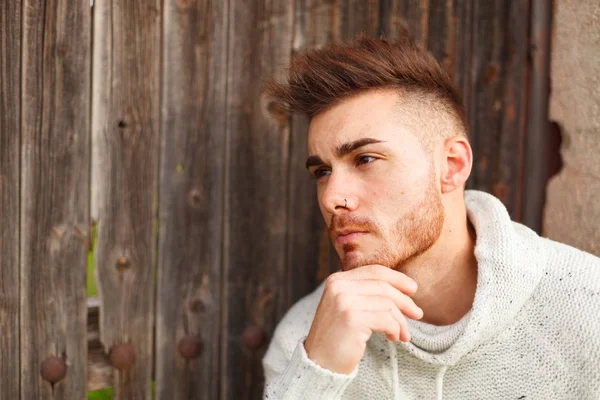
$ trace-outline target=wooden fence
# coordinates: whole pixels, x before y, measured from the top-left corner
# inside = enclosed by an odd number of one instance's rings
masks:
[[[280,74],[296,51],[364,33],[394,37],[408,32],[431,50],[453,76],[463,94],[472,131],[476,163],[469,186],[494,193],[502,199],[515,219],[522,219],[523,158],[527,123],[530,13],[528,0],[478,2],[473,0],[162,0],[96,0],[91,8],[89,0],[8,0],[0,2],[0,355],[0,399],[84,399],[88,390],[111,386],[116,399],[149,399],[153,380],[157,399],[259,399],[263,390],[261,360],[276,323],[294,301],[314,288],[335,265],[317,207],[314,185],[304,169],[307,120],[285,114],[262,93],[261,78]],[[86,299],[86,259],[95,233],[94,253],[99,297]],[[63,361],[67,374],[60,380]]]

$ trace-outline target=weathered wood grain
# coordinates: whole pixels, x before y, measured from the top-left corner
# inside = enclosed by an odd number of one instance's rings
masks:
[[[427,42],[429,27],[429,6],[430,0],[380,0],[380,30],[386,37],[394,39],[404,35],[408,35],[422,45],[427,46]]]
[[[135,359],[130,366],[114,371],[114,399],[149,399],[153,359],[153,337],[156,243],[156,225],[158,190],[159,122],[160,2],[138,0],[126,2],[95,1],[94,6],[94,46],[92,134],[93,155],[92,174],[92,216],[97,222],[97,241],[95,251],[96,277],[101,304],[100,325],[100,339],[107,353],[114,354],[118,345],[132,345]]]
[[[2,335],[0,342],[0,360],[11,360],[0,363],[0,399],[20,399],[20,376],[19,309],[20,300],[19,285],[19,222],[20,140],[20,105],[21,37],[21,0],[5,1],[0,3],[0,228],[0,331]]]
[[[290,151],[289,156],[289,185],[287,243],[287,259],[286,292],[287,298],[284,303],[290,306],[302,297],[310,292],[337,266],[329,262],[336,257],[330,257],[330,252],[335,251],[328,244],[327,232],[318,205],[315,181],[304,167],[307,156],[307,138],[309,121],[306,117],[294,113],[291,117]],[[333,15],[334,8],[332,2],[327,0],[302,0],[295,3],[293,50],[295,53],[323,45],[332,40],[333,33]]]
[[[526,126],[527,62],[528,2],[524,0],[511,2],[496,1],[492,2],[475,2],[473,10],[473,41],[471,75],[472,94],[469,103],[469,111],[475,156],[471,187],[490,192],[499,197],[507,207],[512,217],[517,220],[521,219],[524,138]]]
[[[273,330],[278,317],[286,310],[281,300],[284,288],[288,185],[289,118],[263,92],[262,78],[279,74],[288,65],[292,48],[293,11],[288,1],[279,0],[266,2],[232,2],[229,12],[229,32],[227,102],[227,131],[224,267],[224,304],[221,399],[259,399],[263,390],[261,360],[265,350],[266,338]]]
[[[333,40],[342,40],[351,39],[363,33],[370,36],[379,36],[380,32],[379,17],[380,17],[379,0],[348,0],[344,1],[336,1],[334,6],[333,13],[334,17],[333,22]]]
[[[473,51],[472,41],[473,21],[473,2],[470,0],[455,0],[452,5],[454,26],[452,30],[454,33],[456,42],[454,49],[451,73],[461,95],[464,107],[467,114],[467,120],[470,125],[470,108],[472,104],[472,88],[473,84],[471,71],[472,67]],[[470,131],[470,137],[472,136]]]
[[[164,2],[163,47],[161,152],[158,288],[157,292],[156,389],[157,399],[217,399],[219,392],[219,361],[221,306],[221,272],[222,262],[225,154],[225,112],[227,48],[227,2],[213,1],[182,2],[172,0]],[[185,358],[178,349],[187,342],[190,358]]]
[[[91,13],[87,2],[25,0],[23,6],[22,49],[22,82],[21,213],[20,279],[21,311],[20,325],[21,347],[21,399],[84,399],[86,395],[87,361],[86,330],[86,259],[89,237],[89,165]],[[51,356],[61,358],[67,366],[66,376],[54,385],[43,379],[40,373],[41,362]]]

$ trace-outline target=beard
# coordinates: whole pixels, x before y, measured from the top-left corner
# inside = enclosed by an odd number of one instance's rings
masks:
[[[378,238],[381,244],[376,250],[369,254],[357,254],[356,250],[361,246],[355,243],[344,244],[340,250],[336,249],[342,272],[348,270],[365,265],[378,264],[397,270],[402,270],[404,265],[429,250],[441,235],[445,217],[441,196],[436,190],[433,181],[429,186],[422,201],[395,221],[388,233],[383,230],[374,222],[365,218],[348,215],[333,218],[329,231],[331,240],[335,243],[335,230],[347,227],[352,227],[362,231],[367,231]]]

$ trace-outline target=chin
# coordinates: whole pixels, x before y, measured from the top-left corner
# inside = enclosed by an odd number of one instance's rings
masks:
[[[338,255],[342,271],[345,271],[368,265],[373,265],[375,264],[384,266],[394,270],[401,271],[405,264],[413,259],[417,254],[407,254],[404,256],[383,250],[363,252],[356,247],[355,248],[342,250],[342,257],[338,251]]]
[[[341,269],[345,271],[368,265],[377,264],[388,266],[381,258],[377,257],[372,254],[365,254],[364,252],[357,250],[352,250],[350,251],[343,251],[342,256],[338,256],[340,263]]]
[[[340,263],[340,267],[342,271],[346,271],[354,269],[364,265],[367,265],[362,262],[363,257],[361,257],[360,253],[356,251],[351,251],[349,252],[343,252],[341,257],[338,252],[338,258]]]

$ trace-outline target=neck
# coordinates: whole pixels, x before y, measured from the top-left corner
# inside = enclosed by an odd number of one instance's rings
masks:
[[[464,201],[452,206],[452,212],[448,212],[440,238],[436,242],[429,250],[402,267],[401,271],[415,280],[418,284],[419,289],[412,297],[415,302],[424,312],[424,316],[421,321],[436,325],[448,325],[458,322],[471,308],[474,300],[477,283],[477,262],[474,255],[475,239],[475,232],[467,219]]]

